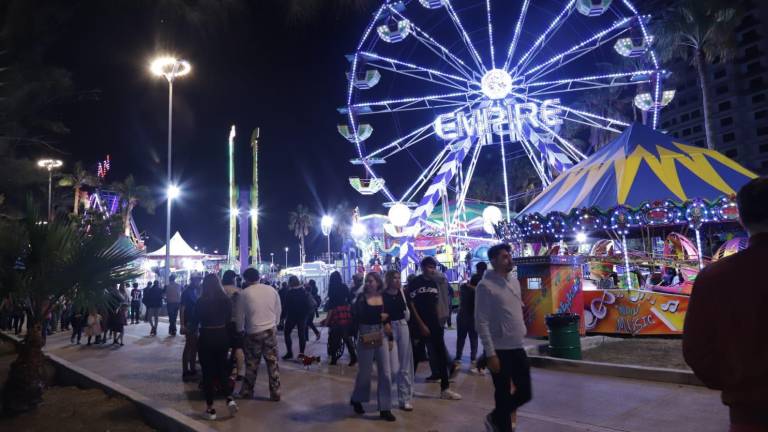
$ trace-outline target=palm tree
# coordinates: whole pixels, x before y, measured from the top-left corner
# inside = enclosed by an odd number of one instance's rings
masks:
[[[66,218],[58,218],[47,224],[41,224],[37,209],[29,198],[24,216],[21,220],[2,220],[0,228],[0,297],[22,301],[27,311],[29,331],[19,349],[18,357],[11,366],[3,391],[3,407],[6,412],[13,413],[31,410],[40,402],[46,379],[45,359],[42,352],[42,326],[44,318],[55,304],[63,299],[71,300],[76,308],[104,308],[113,306],[109,299],[115,285],[134,278],[140,275],[133,263],[141,256],[141,252],[106,229],[94,228],[87,231],[80,229],[78,224]]]
[[[73,172],[69,174],[65,174],[58,182],[58,186],[63,187],[71,187],[74,191],[74,197],[73,214],[78,216],[80,204],[80,192],[82,187],[87,186],[96,186],[100,180],[97,177],[92,175],[89,171],[83,168],[82,162],[79,161],[74,164]]]
[[[299,204],[295,210],[289,213],[289,222],[288,229],[292,231],[294,235],[299,239],[301,252],[300,260],[303,264],[305,257],[305,244],[304,239],[309,233],[313,223],[313,217],[306,206]]]
[[[710,104],[710,79],[708,74],[709,64],[717,61],[724,62],[736,55],[736,28],[741,22],[743,14],[740,8],[740,2],[731,0],[679,0],[665,12],[655,32],[660,50],[663,59],[685,59],[696,69],[702,98],[704,124],[707,147],[714,150],[714,137]]]
[[[140,205],[151,214],[153,214],[156,204],[150,189],[146,186],[136,184],[133,176],[129,175],[124,181],[115,183],[111,186],[120,198],[121,204],[121,215],[123,223],[123,232],[127,237],[130,232],[130,221],[132,217],[132,213],[136,206]]]

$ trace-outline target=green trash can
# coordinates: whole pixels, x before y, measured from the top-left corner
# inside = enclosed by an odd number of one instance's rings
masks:
[[[560,313],[547,315],[545,319],[548,328],[549,342],[548,348],[550,356],[561,358],[577,360],[581,359],[581,352],[579,328],[579,323],[580,315],[571,313]]]

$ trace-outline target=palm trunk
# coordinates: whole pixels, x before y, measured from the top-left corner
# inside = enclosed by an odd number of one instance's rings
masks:
[[[19,354],[17,358],[11,365],[7,380],[3,390],[3,408],[6,413],[19,413],[33,410],[42,400],[42,394],[47,382],[46,376],[45,358],[42,351],[43,342],[42,337],[42,323],[40,314],[30,314],[29,330],[23,343],[18,348]]]
[[[77,186],[74,189],[75,196],[74,197],[74,203],[73,214],[77,216],[79,213],[80,193],[80,188],[81,187]]]
[[[702,106],[707,148],[714,151],[715,146],[714,133],[712,127],[712,115],[709,102],[710,98],[710,88],[707,64],[702,51],[697,49],[694,54],[694,64],[697,71],[700,85],[702,100]]]

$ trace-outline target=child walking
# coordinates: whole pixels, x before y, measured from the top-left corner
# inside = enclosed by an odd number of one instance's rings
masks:
[[[87,318],[86,337],[87,335],[87,346],[90,346],[92,337],[96,338],[95,339],[95,343],[99,344],[99,339],[102,333],[101,320],[101,315],[96,312],[95,310],[91,310]]]

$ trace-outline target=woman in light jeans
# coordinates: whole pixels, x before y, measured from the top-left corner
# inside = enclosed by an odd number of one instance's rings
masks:
[[[386,288],[382,296],[384,301],[384,308],[390,321],[394,338],[394,348],[390,353],[390,362],[393,384],[397,389],[400,410],[412,411],[414,369],[412,348],[408,323],[410,315],[401,284],[400,273],[394,269],[385,273],[385,284]]]
[[[353,320],[357,325],[359,337],[358,348],[358,371],[350,403],[358,415],[366,413],[361,403],[370,401],[372,371],[374,360],[377,364],[378,382],[378,407],[381,418],[387,421],[395,421],[396,419],[391,412],[391,396],[390,353],[395,345],[388,317],[384,310],[384,302],[382,297],[383,283],[380,275],[376,273],[370,273],[366,276],[363,293],[359,295],[353,306]]]

